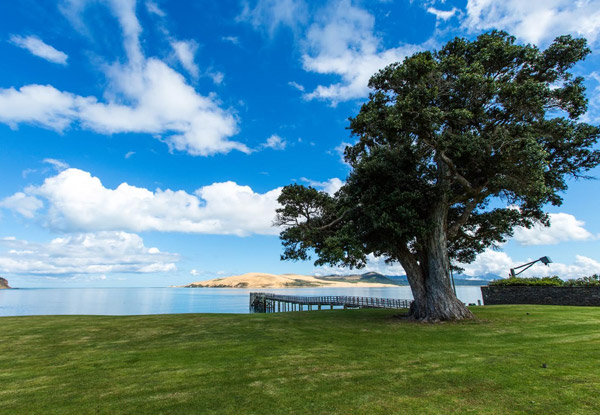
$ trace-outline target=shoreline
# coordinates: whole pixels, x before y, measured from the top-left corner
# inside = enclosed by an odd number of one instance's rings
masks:
[[[244,273],[245,274],[194,282],[181,286],[184,288],[242,288],[246,289],[287,288],[308,288],[331,287],[345,288],[352,287],[364,288],[391,287],[399,286],[391,280],[379,275],[373,275],[367,276],[370,274],[347,276],[333,276],[319,277],[306,275],[292,274],[279,274],[281,275],[257,272]]]
[[[334,285],[298,285],[276,286],[242,286],[220,285],[201,285],[197,283],[192,283],[187,285],[173,286],[169,288],[216,288],[239,289],[299,289],[304,288],[308,289],[331,288],[383,288],[406,287],[410,286],[407,284],[393,284],[371,283],[373,284],[365,283],[342,283]]]

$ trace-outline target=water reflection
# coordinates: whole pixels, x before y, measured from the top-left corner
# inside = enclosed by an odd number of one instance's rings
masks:
[[[290,295],[313,296],[340,295],[391,298],[412,299],[410,287],[386,287],[360,288],[356,287],[340,288],[327,287],[319,288],[275,289],[179,288],[110,288],[28,289],[0,290],[0,316],[81,314],[86,315],[129,315],[185,313],[249,313],[249,292],[254,291],[263,291]],[[475,303],[482,299],[480,287],[468,286],[457,286],[457,295],[464,303]]]

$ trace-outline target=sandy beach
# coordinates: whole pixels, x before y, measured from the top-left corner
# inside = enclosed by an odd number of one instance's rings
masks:
[[[394,287],[394,284],[389,284],[366,282],[353,282],[331,281],[312,276],[293,274],[283,274],[277,275],[275,274],[261,273],[254,272],[222,278],[213,279],[205,281],[194,282],[184,286],[191,288],[213,287],[230,288],[288,288],[311,287]]]

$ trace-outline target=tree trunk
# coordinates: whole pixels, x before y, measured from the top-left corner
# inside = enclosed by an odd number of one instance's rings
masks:
[[[417,262],[413,255],[412,261],[405,257],[401,262],[405,269],[414,298],[409,314],[415,320],[430,322],[467,319],[474,317],[468,309],[455,295],[451,285],[446,231],[446,220],[447,210],[441,202],[432,214],[431,219],[432,228],[424,243],[421,261]]]

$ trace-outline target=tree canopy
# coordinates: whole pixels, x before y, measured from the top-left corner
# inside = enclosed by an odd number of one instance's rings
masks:
[[[587,108],[583,78],[574,76],[569,70],[590,53],[585,40],[561,35],[544,51],[532,45],[520,45],[506,32],[494,31],[480,36],[474,41],[456,38],[437,51],[420,52],[381,70],[368,82],[373,91],[356,117],[350,119],[350,129],[358,141],[345,149],[345,159],[352,169],[343,187],[334,196],[300,185],[285,186],[279,199],[276,223],[282,226],[283,260],[307,260],[313,251],[317,258],[315,263],[363,267],[369,253],[400,262],[407,274],[415,299],[411,312],[414,318],[426,320],[458,319],[471,316],[451,292],[448,274],[451,262],[469,263],[485,249],[505,241],[517,226],[529,227],[538,222],[549,224],[545,205],[560,205],[569,178],[586,178],[585,173],[600,163],[600,153],[594,147],[600,135],[600,128],[578,121]]]

